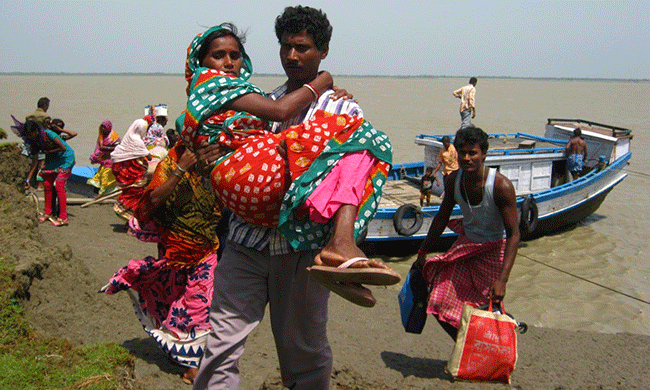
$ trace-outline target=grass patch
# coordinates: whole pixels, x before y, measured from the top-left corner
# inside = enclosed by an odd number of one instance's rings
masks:
[[[116,344],[95,344],[87,346],[74,346],[66,340],[40,337],[34,331],[32,327],[25,319],[23,310],[14,296],[15,287],[11,275],[13,264],[10,258],[0,256],[0,366],[2,370],[0,377],[0,389],[68,389],[117,390],[126,389],[125,385],[133,372],[134,360],[126,349]]]

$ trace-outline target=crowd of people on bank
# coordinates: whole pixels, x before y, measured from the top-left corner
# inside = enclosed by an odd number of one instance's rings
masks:
[[[100,167],[88,183],[97,188],[97,197],[117,196],[114,209],[136,239],[157,243],[157,254],[128,261],[100,291],[109,294],[127,291],[145,330],[174,361],[186,368],[182,378],[196,389],[238,389],[240,377],[238,359],[242,356],[247,337],[262,320],[268,304],[283,384],[292,389],[329,389],[333,358],[327,335],[328,298],[331,291],[360,306],[372,307],[376,301],[367,285],[398,284],[400,276],[381,261],[367,258],[356,242],[377,210],[392,159],[390,139],[363,117],[362,109],[346,90],[334,87],[333,77],[319,66],[329,53],[332,27],[322,10],[300,6],[287,8],[275,19],[275,32],[280,45],[280,61],[288,79],[268,94],[248,81],[254,68],[244,48],[245,38],[230,22],[214,26],[194,38],[188,47],[185,69],[187,105],[175,121],[174,129],[164,130],[170,116],[166,104],[148,105],[143,116],[133,121],[122,138],[107,119],[99,124],[96,146],[88,161]],[[430,204],[431,188],[439,170],[443,173],[444,199],[413,266],[421,270],[431,289],[427,313],[433,314],[453,338],[460,321],[460,308],[465,301],[480,305],[503,298],[519,241],[516,201],[513,186],[507,178],[484,165],[488,136],[469,122],[475,115],[474,95],[476,79],[472,78],[469,85],[453,93],[461,99],[462,125],[453,142],[447,137],[437,166],[429,170],[423,179],[421,205]],[[25,141],[24,153],[33,157],[25,189],[42,182],[45,198],[44,213],[38,220],[62,227],[68,224],[65,185],[77,158],[68,141],[77,134],[47,114],[50,99],[41,98],[36,111],[26,117],[24,123],[15,119],[14,129]],[[453,206],[460,204],[464,218],[453,223],[460,236],[448,253],[430,258],[425,255],[448,223]]]

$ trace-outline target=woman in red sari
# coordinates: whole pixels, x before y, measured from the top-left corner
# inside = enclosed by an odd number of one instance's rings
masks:
[[[148,115],[143,118],[135,120],[130,126],[121,142],[110,155],[113,162],[112,171],[115,176],[118,185],[122,192],[115,203],[114,210],[121,217],[128,221],[133,215],[133,211],[142,197],[146,186],[150,179],[150,175],[155,168],[155,164],[161,156],[155,156],[145,143],[144,139],[150,126],[155,123],[155,116]]]

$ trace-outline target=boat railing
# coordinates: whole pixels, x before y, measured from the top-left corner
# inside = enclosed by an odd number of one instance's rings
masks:
[[[521,132],[514,135],[518,138],[522,138],[523,137],[533,139],[537,141],[544,142],[561,145],[564,149],[567,141],[565,140],[556,139],[544,137],[526,133],[521,133]]]
[[[495,133],[488,136],[492,139],[509,138],[525,138],[532,139],[537,141],[550,143],[564,146],[567,141],[565,140],[549,138],[521,132],[516,133],[505,133],[499,134]],[[431,139],[436,141],[441,142],[444,135],[437,135],[421,134],[416,136],[416,138],[423,139]],[[448,135],[453,141],[454,134]]]
[[[574,119],[552,118],[548,118],[546,123],[550,125],[554,122],[562,122],[583,123],[589,126],[596,126],[612,130],[612,135],[613,137],[630,135],[632,130],[628,129],[609,125],[591,121],[580,119]]]
[[[607,177],[614,172],[622,170],[624,165],[628,163],[632,154],[628,152],[624,155],[602,169],[596,169],[592,170],[585,175],[578,178],[577,179],[552,188],[535,193],[535,198],[537,202],[545,201],[549,198],[556,196],[559,194],[583,188],[590,185],[593,181],[602,179]],[[628,175],[626,173],[617,179],[617,182],[619,182]],[[523,200],[522,196],[518,195],[517,200],[519,205]]]
[[[564,153],[565,147],[549,147],[547,148],[521,149],[500,149],[488,150],[487,153],[488,156],[503,155],[503,156],[516,155],[542,154],[549,153]]]

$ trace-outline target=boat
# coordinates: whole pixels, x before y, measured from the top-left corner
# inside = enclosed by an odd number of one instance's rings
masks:
[[[544,137],[524,133],[508,134],[488,134],[490,143],[485,165],[495,168],[509,179],[515,187],[522,240],[531,239],[559,231],[577,223],[596,211],[611,190],[627,176],[625,169],[631,158],[630,146],[633,137],[630,130],[580,119],[568,119],[548,118]],[[414,144],[424,146],[424,160],[419,162],[396,164],[390,170],[378,210],[362,238],[364,247],[381,244],[404,244],[422,241],[426,236],[431,223],[440,207],[442,187],[435,182],[431,206],[419,207],[419,184],[426,167],[435,167],[438,155],[442,148],[442,135],[428,135],[422,134],[415,137]],[[567,181],[565,146],[576,128],[580,128],[588,149],[588,158],[584,163],[583,175],[574,181]],[[451,243],[457,234],[446,228],[441,237],[443,242]],[[462,213],[457,204],[450,218],[462,218]],[[442,175],[438,172],[439,180],[442,184]]]
[[[631,130],[580,119],[559,119],[549,118],[546,123],[544,137],[524,133],[508,134],[490,134],[486,165],[496,168],[512,182],[515,187],[522,239],[526,240],[559,231],[580,221],[596,211],[611,190],[627,176],[625,169],[631,158]],[[416,247],[425,237],[442,201],[442,187],[434,183],[432,205],[419,207],[419,182],[427,166],[435,167],[444,134],[438,135],[421,134],[415,137],[414,143],[424,147],[424,161],[394,165],[389,172],[377,212],[359,241],[365,251],[372,252],[373,246],[384,244],[397,248],[394,244],[399,241],[399,248]],[[578,126],[588,146],[588,158],[584,163],[585,168],[581,177],[573,181],[567,182],[565,146]],[[95,188],[85,182],[96,174],[98,168],[87,166],[74,166],[68,185],[70,191],[90,197],[96,195]],[[457,235],[449,229],[445,229],[441,237],[444,246],[450,244]],[[460,207],[456,205],[450,218],[462,218]],[[439,183],[443,178],[439,172]]]
[[[98,169],[97,167],[89,166],[73,166],[70,177],[67,183],[66,189],[69,192],[86,197],[91,198],[97,195],[97,189],[86,182],[97,173]]]

